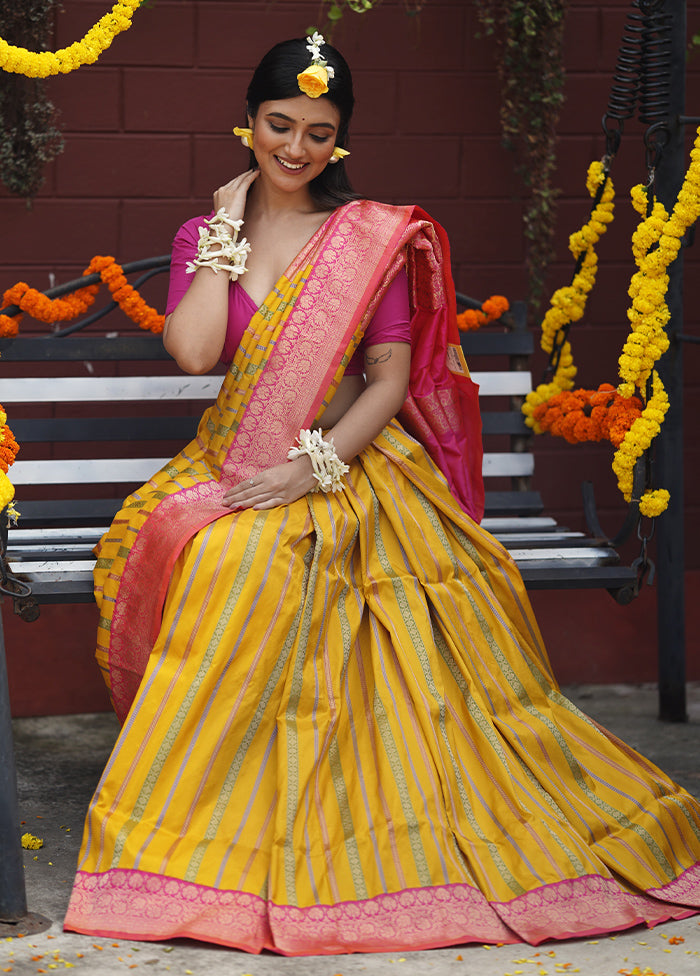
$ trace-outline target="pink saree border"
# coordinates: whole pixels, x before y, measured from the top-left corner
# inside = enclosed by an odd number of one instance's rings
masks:
[[[179,937],[200,939],[257,953],[267,949],[287,956],[427,949],[472,942],[539,944],[543,941],[604,934],[644,924],[649,926],[695,914],[699,910],[660,902],[659,895],[630,894],[612,879],[591,875],[546,885],[506,902],[489,902],[477,888],[461,883],[403,890],[364,900],[302,908],[272,903],[258,895],[237,891],[224,891],[144,872],[115,868],[101,875],[79,871],[63,928],[92,935],[157,941]],[[696,896],[700,882],[700,865],[692,867]],[[676,882],[655,891],[666,893]]]

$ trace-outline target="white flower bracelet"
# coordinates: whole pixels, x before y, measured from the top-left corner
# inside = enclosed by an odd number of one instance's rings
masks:
[[[208,267],[216,273],[220,270],[228,273],[233,282],[246,271],[246,259],[252,248],[245,237],[238,243],[238,234],[243,224],[243,220],[232,220],[223,206],[213,217],[205,221],[206,227],[200,227],[197,256],[193,261],[187,263],[186,272],[191,274],[201,267]]]
[[[342,462],[338,456],[332,438],[328,441],[324,441],[321,432],[317,430],[302,429],[297,439],[298,446],[293,446],[289,451],[287,456],[290,461],[302,455],[308,455],[312,462],[313,472],[318,484],[314,491],[335,492],[343,490],[343,475],[349,471],[349,466]]]

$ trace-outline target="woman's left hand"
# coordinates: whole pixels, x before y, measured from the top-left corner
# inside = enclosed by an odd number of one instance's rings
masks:
[[[317,486],[317,482],[313,475],[313,470],[309,456],[302,456],[294,460],[271,467],[227,490],[222,499],[224,506],[234,509],[245,509],[250,508],[261,510],[288,504],[302,497]]]

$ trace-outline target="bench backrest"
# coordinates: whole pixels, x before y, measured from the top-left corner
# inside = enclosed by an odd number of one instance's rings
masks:
[[[0,398],[22,451],[9,474],[15,486],[23,525],[98,524],[105,521],[128,491],[144,482],[194,435],[200,414],[216,398],[222,375],[190,376],[182,374],[163,348],[159,337],[144,333],[91,337],[80,334],[58,337],[31,336],[0,340],[1,368],[7,373],[0,382]],[[487,487],[487,515],[530,514],[541,509],[540,497],[528,490],[534,462],[519,406],[532,384],[526,365],[533,341],[524,324],[524,308],[516,306],[507,331],[502,323],[486,332],[463,333],[463,346],[475,380],[480,385],[485,443],[484,473]],[[479,369],[480,359],[488,368]]]

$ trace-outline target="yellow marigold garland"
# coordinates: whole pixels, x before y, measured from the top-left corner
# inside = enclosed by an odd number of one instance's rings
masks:
[[[640,417],[634,421],[614,457],[613,469],[618,479],[618,487],[627,501],[631,499],[634,464],[657,436],[669,406],[668,397],[654,366],[670,344],[665,329],[671,315],[665,302],[669,279],[667,269],[679,253],[683,236],[700,216],[700,128],[690,155],[690,164],[671,216],[660,203],[655,202],[650,215],[646,217],[647,197],[643,186],[636,186],[631,190],[632,204],[643,218],[633,236],[633,251],[638,270],[632,277],[629,292],[632,303],[628,313],[631,331],[619,359],[620,384],[617,391],[630,398],[638,389],[643,397],[648,379],[652,379],[652,393]],[[640,501],[640,513],[653,518],[666,510],[670,496],[666,489],[649,490],[644,493]]]
[[[633,207],[643,216],[632,237],[632,250],[638,270],[632,277],[628,293],[632,301],[628,313],[631,329],[619,359],[620,383],[616,393],[631,404],[629,409],[614,408],[630,424],[623,437],[619,418],[608,438],[617,448],[613,462],[619,488],[627,502],[631,500],[634,466],[658,434],[669,406],[668,398],[654,365],[670,345],[665,329],[671,315],[665,301],[669,278],[666,270],[678,254],[685,231],[700,217],[700,128],[691,155],[690,165],[670,218],[662,204],[655,200],[647,216],[647,195],[644,186],[635,186],[631,192]],[[593,248],[612,219],[613,188],[610,182],[586,226],[570,238],[570,249],[574,256],[583,255],[582,264],[571,285],[556,291],[542,325],[541,348],[550,353],[560,338],[560,330],[582,317],[588,293],[594,283],[597,260]],[[596,439],[601,427],[578,419],[577,412],[590,410],[593,404],[592,391],[574,391],[578,396],[570,403],[560,394],[572,388],[575,373],[570,343],[566,340],[561,348],[559,361],[552,381],[537,387],[527,398],[523,410],[528,425],[537,433],[548,430],[572,440]],[[640,513],[654,518],[666,509],[670,496],[666,489],[648,489],[640,500]],[[593,163],[588,172],[587,188],[592,197],[604,178],[602,164]],[[652,395],[646,401],[646,386],[651,378]],[[640,401],[645,404],[640,415],[637,405]]]
[[[652,373],[652,394],[640,416],[632,424],[614,455],[612,467],[618,479],[618,487],[627,501],[631,501],[633,485],[633,474],[635,463],[649,447],[652,441],[658,434],[669,406],[668,396],[656,371]],[[651,518],[660,515],[667,507],[671,495],[666,489],[649,489],[641,496],[639,508],[641,514]]]
[[[12,432],[7,424],[7,415],[3,408],[0,404],[0,511],[9,505],[8,514],[11,519],[16,520],[18,514],[12,504],[15,492],[14,487],[7,474],[9,468],[14,462],[19,446]]]
[[[42,78],[60,73],[68,73],[85,64],[94,63],[109,46],[116,35],[130,28],[134,12],[141,4],[142,0],[119,0],[87,33],[82,40],[55,52],[33,52],[21,47],[13,46],[0,38],[0,68],[8,72],[18,73],[33,78]]]
[[[561,331],[583,317],[588,296],[594,285],[597,271],[597,258],[594,248],[612,220],[614,208],[614,188],[611,180],[606,175],[602,161],[593,161],[589,167],[586,186],[590,196],[594,199],[605,179],[601,197],[585,225],[569,237],[569,251],[581,262],[570,285],[558,289],[551,298],[551,305],[542,322],[541,348],[549,354],[561,337]],[[527,396],[522,409],[526,424],[534,429],[535,433],[541,433],[542,429],[533,415],[535,409],[560,392],[573,389],[577,369],[574,364],[570,341],[566,340],[562,346],[551,382],[541,384]]]

